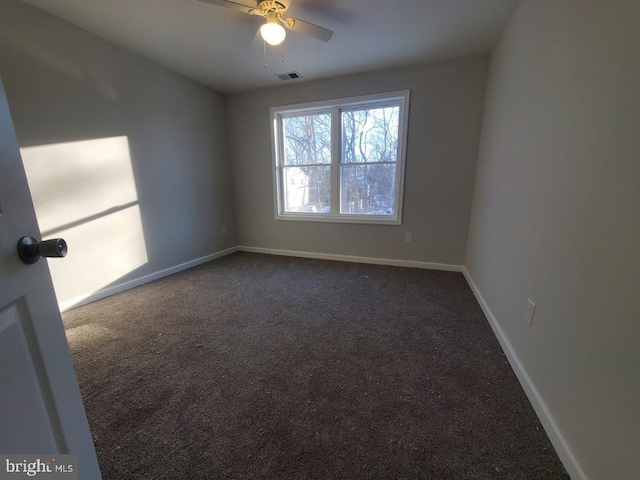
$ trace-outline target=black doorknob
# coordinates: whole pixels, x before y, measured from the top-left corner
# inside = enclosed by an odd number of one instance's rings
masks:
[[[48,240],[39,242],[33,237],[29,236],[24,236],[19,240],[17,248],[20,259],[27,264],[32,264],[37,262],[41,256],[48,257],[65,257],[67,253],[67,245],[64,239],[61,238]]]

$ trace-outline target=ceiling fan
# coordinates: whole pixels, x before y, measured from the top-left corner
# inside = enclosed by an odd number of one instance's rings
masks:
[[[278,1],[268,0],[263,0],[258,2],[255,0],[242,0],[242,4],[236,1],[224,0],[198,0],[201,2],[234,9],[252,15],[256,15],[266,18],[266,22],[260,29],[260,33],[264,41],[272,45],[278,45],[283,42],[286,36],[286,32],[285,28],[304,34],[322,41],[327,42],[333,37],[333,31],[324,28],[314,24],[292,17],[285,17],[286,12],[288,7]]]

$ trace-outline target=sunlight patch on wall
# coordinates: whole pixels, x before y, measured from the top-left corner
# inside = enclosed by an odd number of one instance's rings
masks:
[[[68,245],[68,256],[63,259],[49,259],[49,265],[59,305],[63,309],[69,308],[145,264],[148,260],[137,192],[127,136],[114,137],[22,148],[21,153],[40,229],[43,239],[63,237]]]

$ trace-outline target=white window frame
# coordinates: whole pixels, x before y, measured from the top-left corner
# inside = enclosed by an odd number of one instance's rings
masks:
[[[377,94],[275,107],[270,108],[275,219],[282,220],[345,223],[402,225],[407,137],[409,113],[410,90],[404,90]],[[372,108],[399,105],[398,146],[396,169],[395,215],[381,215],[349,214],[340,213],[340,167],[342,163],[341,111],[357,108]],[[282,120],[285,116],[332,112],[332,143],[331,165],[331,212],[288,212],[284,211],[283,162]]]

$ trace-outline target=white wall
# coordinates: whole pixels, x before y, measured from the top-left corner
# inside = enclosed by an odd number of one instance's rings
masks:
[[[521,3],[492,57],[481,138],[466,263],[466,269],[550,412],[552,420],[580,465],[569,469],[578,479],[581,465],[585,479],[640,479],[640,190],[640,2],[624,1],[531,0]],[[538,303],[532,327],[525,322],[525,305],[528,297]]]
[[[483,55],[423,66],[388,70],[319,81],[299,83],[228,96],[230,140],[239,246],[245,246],[339,255],[346,255],[460,265],[464,260],[488,61],[488,57]],[[401,90],[411,88],[403,226],[340,224],[274,220],[274,213],[269,107]],[[413,233],[413,244],[404,243],[405,233]]]
[[[0,0],[0,69],[32,191],[41,230],[49,232],[48,238],[62,236],[70,243],[67,259],[49,261],[59,302],[67,306],[105,288],[113,291],[174,267],[235,246],[236,240],[225,105],[222,95],[21,2]],[[228,226],[228,235],[222,235],[222,226]]]

